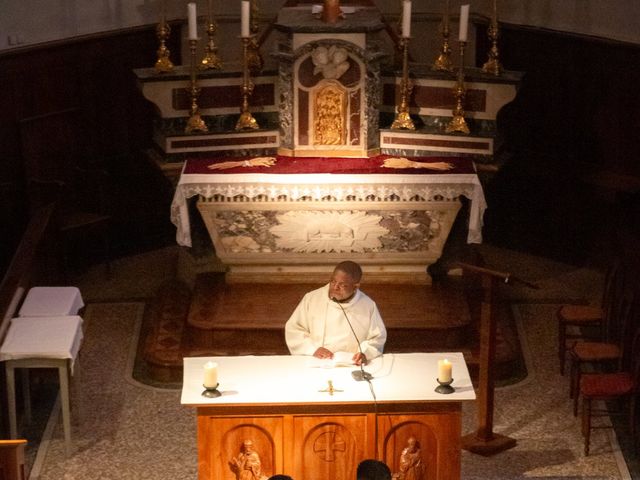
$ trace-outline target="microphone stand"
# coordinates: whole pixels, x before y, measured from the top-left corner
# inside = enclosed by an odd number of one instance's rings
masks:
[[[346,320],[357,343],[359,352],[361,356],[360,366],[360,370],[356,370],[352,371],[352,377],[357,381],[365,381],[369,382],[374,377],[368,372],[364,371],[363,362],[366,358],[361,348],[360,342],[344,309],[341,304],[337,299],[332,297],[331,300],[335,302],[340,308]]]
[[[331,296],[331,300],[335,302],[341,309],[346,320],[357,343],[359,352],[361,355],[360,370],[356,370],[352,371],[352,377],[357,381],[367,381],[373,399],[375,420],[374,437],[374,443],[377,450],[379,433],[378,420],[378,409],[377,398],[371,381],[374,377],[371,373],[364,371],[363,362],[366,358],[361,348],[360,342],[347,315],[345,310],[337,299]]]

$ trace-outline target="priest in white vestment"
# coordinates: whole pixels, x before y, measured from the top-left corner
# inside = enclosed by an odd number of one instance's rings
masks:
[[[336,352],[349,352],[353,354],[352,359],[356,365],[365,364],[370,360],[382,354],[387,335],[386,329],[375,302],[359,290],[362,271],[357,262],[345,261],[336,266],[329,283],[306,294],[298,305],[285,325],[286,342],[291,354],[298,355],[312,355],[318,358],[333,358]]]

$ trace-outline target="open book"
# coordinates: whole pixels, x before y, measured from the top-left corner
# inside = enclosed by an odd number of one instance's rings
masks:
[[[314,357],[309,358],[311,368],[312,367],[321,368],[325,368],[346,367],[355,365],[353,360],[354,354],[350,352],[338,351],[340,352],[335,352],[333,358],[329,359],[321,359]]]

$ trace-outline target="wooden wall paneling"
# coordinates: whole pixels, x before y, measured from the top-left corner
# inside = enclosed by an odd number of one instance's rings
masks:
[[[11,254],[17,246],[21,235],[26,225],[26,208],[24,204],[24,192],[22,188],[13,181],[0,181],[0,222],[3,226],[3,232],[0,236],[0,277],[8,265],[11,258]]]
[[[152,145],[152,106],[139,92],[132,69],[154,66],[157,47],[154,25],[120,32],[114,32],[33,47],[0,54],[0,183],[8,183],[2,195],[16,195],[10,199],[12,204],[26,206],[20,210],[0,211],[2,224],[25,224],[28,214],[26,185],[28,176],[61,177],[66,169],[66,159],[75,157],[74,161],[95,161],[111,172],[116,171],[121,178],[138,177],[124,183],[118,194],[119,215],[116,229],[123,229],[127,252],[135,252],[138,244],[148,249],[148,239],[141,233],[138,239],[131,236],[131,224],[135,224],[137,232],[148,232],[156,243],[168,233],[168,203],[165,189],[158,189],[155,180],[145,183],[150,176],[151,166],[141,151]],[[174,64],[180,65],[181,31],[179,25],[172,25],[172,35],[168,42]],[[9,258],[21,232],[21,225],[14,238],[0,244],[0,257]],[[137,212],[129,221],[131,211]],[[144,206],[139,206],[142,194]]]
[[[84,129],[84,125],[81,118],[81,109],[73,107],[21,119],[20,126],[21,145],[26,179],[35,178],[46,180],[59,180],[65,182],[69,181],[72,172],[86,152]]]
[[[489,207],[485,216],[484,238],[486,242],[574,263],[582,263],[602,239],[607,242],[616,214],[634,209],[634,217],[638,214],[640,200],[632,206],[617,196],[626,190],[639,198],[640,164],[636,159],[640,146],[640,136],[635,134],[640,126],[640,96],[634,87],[640,80],[640,46],[543,30],[503,25],[500,34],[500,56],[505,68],[526,72],[515,100],[499,111],[496,163],[503,166],[484,190]],[[484,61],[487,52],[477,51],[479,60]]]

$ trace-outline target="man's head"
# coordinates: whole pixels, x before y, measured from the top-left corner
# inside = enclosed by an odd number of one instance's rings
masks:
[[[357,468],[357,480],[391,480],[391,472],[388,466],[382,461],[371,459],[361,461]]]
[[[343,261],[336,266],[331,277],[329,288],[329,297],[341,301],[349,299],[354,295],[359,286],[362,275],[362,269],[357,263],[350,261]]]
[[[415,437],[410,437],[407,442],[409,450],[413,452],[415,452],[419,447],[417,440],[416,441]]]
[[[251,453],[253,449],[253,441],[251,440],[244,440],[242,448],[243,452],[247,453]]]

